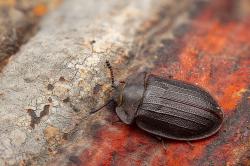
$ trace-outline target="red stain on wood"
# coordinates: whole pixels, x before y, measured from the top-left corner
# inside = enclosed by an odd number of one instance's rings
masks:
[[[139,165],[143,164],[144,160],[150,156],[150,151],[153,149],[151,148],[159,146],[157,141],[152,140],[151,138],[144,134],[139,131],[135,132],[131,127],[121,124],[119,125],[109,125],[102,127],[96,136],[95,134],[95,139],[93,143],[90,148],[84,151],[81,156],[82,161],[82,165],[90,166],[95,165],[103,165],[107,166],[112,165]]]
[[[193,31],[186,35],[184,39],[186,45],[180,55],[180,59],[178,69],[179,69],[174,75],[176,79],[184,80],[189,82],[194,83],[206,88],[209,92],[213,94],[225,111],[232,111],[240,100],[242,96],[237,94],[243,89],[246,89],[249,83],[249,78],[250,72],[249,68],[250,64],[249,55],[246,51],[241,51],[246,48],[250,49],[250,32],[248,29],[250,22],[244,22],[236,23],[232,22],[228,23],[220,23],[216,20],[209,20],[209,18],[198,20],[193,27]],[[170,68],[173,66],[163,66],[164,69],[157,68],[155,72],[163,71],[167,71],[166,68]],[[204,24],[210,26],[203,27]],[[160,73],[163,75],[166,73]]]
[[[89,148],[83,151],[80,157],[84,165],[113,165],[126,166],[133,165],[137,166],[146,165],[154,165],[152,166],[167,165],[181,166],[190,165],[237,165],[240,161],[241,156],[246,155],[250,148],[250,134],[249,127],[250,111],[249,97],[243,97],[250,84],[250,57],[249,53],[250,47],[250,19],[238,20],[222,20],[217,17],[217,11],[224,7],[222,3],[220,7],[209,7],[202,12],[193,22],[190,29],[180,40],[184,45],[178,56],[177,63],[172,63],[161,61],[154,70],[153,73],[163,76],[167,76],[171,70],[175,79],[183,80],[201,86],[211,93],[217,100],[224,111],[226,119],[222,129],[216,134],[208,139],[192,142],[191,144],[184,142],[165,140],[166,147],[159,141],[148,134],[132,126],[128,126],[121,124],[106,125],[99,129],[95,138]]]
[[[44,15],[48,12],[48,10],[47,6],[43,4],[40,4],[38,5],[33,8],[33,12],[35,16],[39,16],[40,17]]]

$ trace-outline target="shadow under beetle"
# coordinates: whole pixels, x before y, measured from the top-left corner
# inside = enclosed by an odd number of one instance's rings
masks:
[[[120,84],[115,86],[112,68],[109,62],[106,61],[107,66],[110,70],[112,81],[112,86],[114,90],[113,98],[109,101],[114,101],[116,105],[115,111],[121,121],[127,124],[135,123],[139,128],[157,136],[177,140],[186,140],[186,141],[202,139],[210,136],[216,133],[220,128],[223,121],[223,112],[210,94],[200,87],[178,80],[164,78],[151,74],[143,78],[136,77],[136,81],[129,83],[118,83]],[[104,107],[92,112],[93,113]]]

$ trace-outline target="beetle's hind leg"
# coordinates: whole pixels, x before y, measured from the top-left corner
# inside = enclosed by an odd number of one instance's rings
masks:
[[[189,141],[186,141],[186,143],[191,147],[189,148],[194,149],[194,145]]]
[[[166,151],[167,150],[167,146],[164,140],[162,138],[161,142],[164,150]]]
[[[163,139],[163,138],[156,136],[155,137],[156,139],[161,142],[162,145],[164,150],[166,151],[167,150],[167,146],[164,140]]]
[[[173,79],[173,75],[169,75],[167,76],[169,79]]]

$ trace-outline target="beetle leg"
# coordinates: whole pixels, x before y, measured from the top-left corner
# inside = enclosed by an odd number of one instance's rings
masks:
[[[161,137],[155,136],[155,138],[159,141],[161,141],[163,148],[166,152],[167,149],[167,147],[165,143],[165,142]]]
[[[122,123],[122,121],[118,120],[116,121],[112,121],[111,124],[113,125],[117,123]]]
[[[170,79],[173,79],[173,75],[168,75],[169,80]]]
[[[117,116],[117,118],[112,120],[111,123],[113,125],[116,123],[122,123],[122,122]]]
[[[164,140],[162,138],[161,142],[162,142],[163,149],[166,151],[167,149],[167,147]]]
[[[112,102],[113,102],[113,99],[110,100],[99,108],[97,109],[92,109],[89,113],[89,114],[93,114],[99,111],[108,105]]]
[[[147,82],[148,73],[146,72],[144,72],[144,90],[146,88]]]
[[[194,149],[194,145],[189,141],[186,141],[186,143],[191,147],[189,148]]]

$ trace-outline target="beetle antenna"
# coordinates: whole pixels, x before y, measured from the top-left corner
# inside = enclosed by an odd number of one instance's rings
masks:
[[[115,88],[114,77],[113,70],[111,65],[109,61],[107,60],[106,59],[106,64],[109,70],[110,70],[110,74],[111,78],[112,87]]]
[[[99,108],[95,110],[91,110],[90,113],[91,114],[93,114],[99,111],[103,108],[109,104],[114,100],[112,99],[109,100],[109,101]]]

